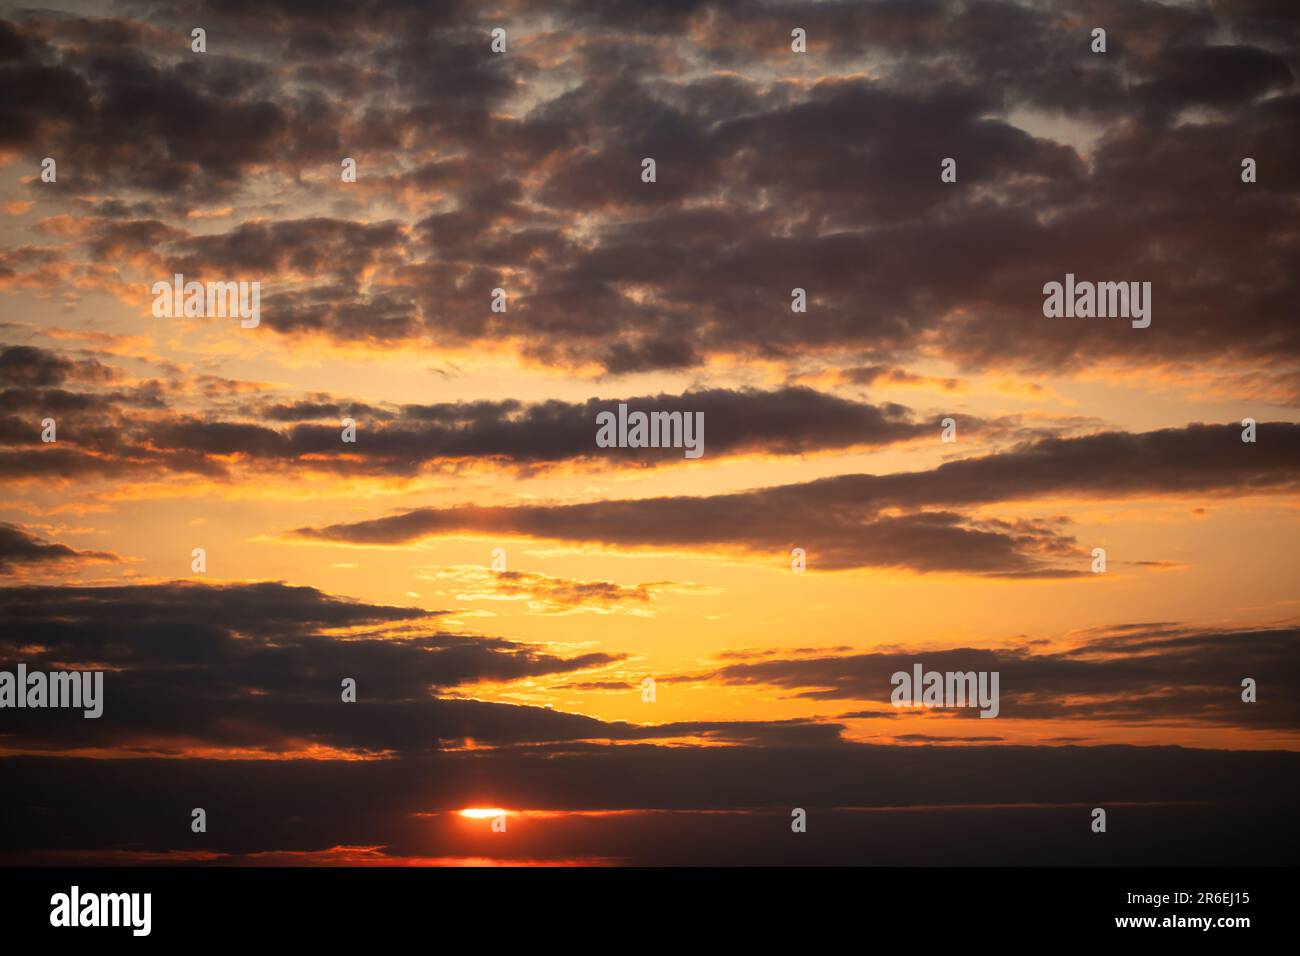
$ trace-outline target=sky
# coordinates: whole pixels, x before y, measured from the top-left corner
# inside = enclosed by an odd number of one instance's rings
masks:
[[[1300,14],[1285,0],[1193,2],[362,2],[230,2],[0,5],[0,671],[102,670],[104,713],[0,708],[1,862],[323,865],[1266,863],[1293,859],[1300,738],[1300,580],[1294,552],[1300,523]],[[896,707],[892,675],[914,668],[1000,675],[997,717],[963,706]],[[703,417],[703,449],[601,447],[596,421],[619,407]],[[183,281],[259,284],[257,319],[159,313],[157,288]],[[1048,316],[1046,284],[1137,282],[1151,318]]]

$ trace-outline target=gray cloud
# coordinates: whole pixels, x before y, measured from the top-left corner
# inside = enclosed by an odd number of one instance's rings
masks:
[[[1000,675],[1000,720],[1066,719],[1134,723],[1201,723],[1253,730],[1294,730],[1300,727],[1300,669],[1294,664],[1300,633],[1296,627],[1218,630],[1181,626],[1135,625],[1092,636],[1068,650],[962,648],[928,651],[912,650],[728,663],[707,677],[728,684],[775,687],[799,697],[823,700],[855,700],[890,707],[891,676],[921,663],[926,671],[944,672],[997,671]],[[1242,678],[1251,677],[1269,689],[1254,705],[1241,702]],[[977,717],[977,711],[954,709],[946,712],[957,717]],[[850,716],[879,716],[873,711],[862,711]]]
[[[19,526],[6,522],[0,522],[0,574],[10,574],[19,568],[37,567],[42,568],[56,567],[92,561],[116,561],[121,560],[112,553],[100,551],[77,550],[61,543],[49,542]]]
[[[294,531],[308,539],[367,544],[396,544],[442,534],[478,532],[626,546],[735,550],[784,555],[794,546],[804,547],[816,567],[900,566],[922,571],[948,570],[1009,575],[1070,574],[1084,569],[1062,518],[1054,522],[977,520],[951,509],[1070,493],[1112,498],[1148,495],[1211,495],[1225,492],[1282,494],[1295,489],[1300,458],[1300,426],[1288,423],[1261,424],[1261,442],[1242,444],[1240,426],[1196,425],[1137,434],[1108,432],[1082,437],[1041,439],[1002,453],[948,462],[929,471],[880,475],[844,475],[803,483],[707,497],[666,497],[561,505],[425,508],[376,519]],[[1059,562],[1074,555],[1074,572]],[[887,514],[889,509],[907,509],[903,515]]]
[[[240,4],[206,8],[223,42],[204,58],[184,57],[183,33],[168,21],[20,16],[4,25],[5,130],[29,165],[51,152],[78,155],[81,166],[59,194],[91,227],[83,253],[117,269],[121,260],[96,233],[134,231],[139,248],[185,261],[187,271],[236,270],[283,278],[264,301],[266,329],[398,348],[417,343],[514,349],[544,363],[621,373],[693,367],[725,355],[791,362],[852,349],[873,366],[908,361],[923,347],[962,366],[1064,371],[1155,356],[1172,365],[1274,363],[1278,389],[1300,362],[1292,255],[1300,161],[1297,29],[1259,4],[1093,4],[1093,17],[1109,25],[1108,55],[1089,54],[1086,31],[1066,12],[1031,3],[823,3],[813,7],[745,2],[556,8],[570,42],[546,50],[518,35],[509,57],[492,57],[475,10],[379,4],[317,16],[291,5],[256,15]],[[378,216],[239,222],[224,231],[192,235],[179,215],[205,204],[248,200],[253,170],[275,169],[287,185],[306,168],[334,171],[351,143],[367,143],[365,174],[390,200]],[[1068,271],[1091,279],[1151,281],[1156,315],[1141,334],[1107,321],[1044,319],[1040,288]],[[63,249],[7,250],[1,269],[56,290],[67,282],[39,262]],[[1066,118],[1080,134],[1102,131],[1087,154],[1018,115],[1024,108]],[[795,18],[807,26],[815,54],[792,63],[787,30]],[[787,295],[797,285],[814,297],[806,319],[792,318]],[[659,181],[649,188],[637,177],[642,156],[659,160]],[[1260,181],[1245,187],[1238,176],[1243,155],[1259,160]],[[488,291],[508,285],[510,311],[488,312]],[[939,183],[939,159],[959,160],[958,185]],[[803,72],[797,85],[737,64]],[[128,204],[102,197],[129,186],[145,197]],[[1249,334],[1221,317],[1249,314]],[[681,41],[672,56],[656,42],[663,34]],[[145,135],[123,137],[124,116]],[[587,215],[580,240],[567,225]]]

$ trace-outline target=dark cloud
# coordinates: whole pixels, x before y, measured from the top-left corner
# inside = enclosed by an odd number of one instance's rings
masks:
[[[93,359],[73,359],[54,351],[27,346],[7,346],[0,350],[0,385],[34,388],[45,388],[61,385],[70,379],[93,382],[111,381],[115,377],[112,369]]]
[[[374,265],[380,257],[394,254],[402,242],[401,227],[395,223],[360,223],[336,219],[317,218],[245,223],[222,235],[189,237],[177,245],[179,255],[176,271],[186,273],[188,278],[204,278],[203,274],[251,276],[284,272],[353,279]]]
[[[1067,494],[1113,497],[1239,493],[1284,493],[1295,488],[1300,458],[1300,426],[1288,423],[1261,424],[1259,443],[1242,443],[1240,426],[1197,425],[1138,434],[1108,432],[1084,437],[1042,439],[1003,453],[947,462],[930,471],[881,475],[843,475],[805,483],[704,497],[665,497],[562,505],[426,508],[366,521],[297,530],[295,534],[309,539],[369,544],[396,544],[442,534],[478,532],[639,547],[676,547],[764,552],[783,562],[791,547],[804,547],[812,567],[899,566],[921,571],[945,570],[1008,575],[1070,574],[1084,568],[1062,521],[973,519],[949,509]],[[1059,560],[1074,555],[1074,572]],[[911,513],[891,515],[889,509],[906,509]]]
[[[574,463],[591,467],[652,466],[683,462],[683,449],[604,449],[596,446],[597,415],[626,403],[630,411],[704,414],[704,453],[712,457],[748,454],[791,455],[904,443],[935,435],[938,423],[922,421],[912,409],[893,403],[872,404],[793,385],[771,390],[712,388],[577,402],[505,400],[381,406],[322,393],[293,400],[271,397],[241,400],[236,387],[230,403],[204,401],[208,413],[201,418],[177,408],[189,398],[186,375],[109,390],[98,387],[122,373],[94,359],[74,360],[52,350],[15,346],[0,352],[0,380],[16,384],[0,391],[0,403],[11,415],[0,417],[0,460],[0,472],[16,477],[43,474],[62,477],[145,473],[151,465],[217,477],[235,467],[228,456],[240,456],[241,467],[277,469],[301,465],[344,473],[413,475],[428,467],[452,467],[462,462],[481,461],[524,469]],[[963,417],[963,433],[996,437],[1025,431],[1014,421]],[[47,415],[57,418],[58,446],[41,446],[34,424]],[[357,423],[357,443],[342,444],[341,420],[349,416]],[[51,387],[71,377],[89,381],[90,389]],[[157,413],[141,417],[141,408]]]
[[[363,416],[368,419],[379,420],[389,420],[395,417],[394,413],[365,403],[345,403],[329,400],[329,396],[324,396],[319,400],[304,400],[274,403],[257,408],[256,414],[263,415],[273,421],[284,422],[315,421],[325,419],[341,419],[350,415]]]
[[[135,189],[164,194],[179,193],[194,199],[219,197],[238,186],[248,168],[300,150],[293,130],[309,128],[311,114],[323,119],[320,103],[277,102],[266,92],[267,69],[257,61],[223,55],[219,47],[200,60],[190,55],[188,29],[153,27],[136,20],[43,18],[38,13],[5,28],[24,37],[24,59],[3,65],[4,85],[17,95],[7,99],[4,127],[16,146],[42,149],[63,163],[60,179],[75,195],[86,196],[104,188]]]
[[[109,667],[105,683],[105,718],[71,722],[55,711],[13,711],[9,742],[60,749],[77,746],[176,747],[178,741],[199,745],[286,750],[301,741],[364,752],[424,750],[467,738],[497,742],[604,737],[602,722],[536,708],[437,699],[435,692],[482,681],[506,681],[562,674],[616,663],[620,656],[594,652],[565,657],[516,641],[449,633],[437,627],[438,612],[366,604],[328,596],[312,588],[272,583],[215,586],[177,583],[112,587],[0,587],[0,614],[8,625],[0,640],[0,657],[36,669]],[[342,679],[357,681],[358,704],[341,703]],[[635,737],[641,732],[621,724],[610,733]]]
[[[366,754],[415,754],[473,741],[480,746],[582,741],[696,738],[749,745],[823,745],[838,740],[842,725],[807,721],[682,721],[642,727],[543,708],[437,696],[484,681],[503,682],[563,675],[620,663],[621,655],[591,652],[565,657],[519,641],[449,633],[436,627],[441,612],[364,604],[285,584],[204,585],[174,583],[112,587],[0,587],[0,614],[9,626],[0,638],[0,658],[35,670],[107,668],[103,718],[67,720],[66,711],[28,710],[9,712],[7,746],[31,751],[113,746],[125,751],[182,752],[188,748],[251,748],[272,754],[315,745]],[[342,679],[356,680],[357,703],[341,702]]]
[[[117,556],[108,552],[76,550],[63,544],[45,541],[25,529],[11,523],[0,522],[0,574],[10,574],[20,568],[34,567],[61,566],[92,561],[120,561]]]
[[[1196,47],[1165,49],[1160,55],[1151,80],[1136,87],[1135,93],[1152,105],[1169,112],[1195,105],[1227,108],[1251,101],[1271,91],[1283,91],[1295,83],[1287,58],[1257,47],[1243,46],[1200,46]]]
[[[864,504],[851,505],[818,498],[815,490],[791,488],[708,498],[643,499],[562,506],[476,507],[427,509],[351,524],[298,529],[292,534],[307,539],[368,544],[393,544],[441,534],[490,533],[634,547],[765,552],[776,561],[788,562],[791,547],[804,547],[814,567],[837,569],[869,566],[905,568],[920,572],[946,571],[1019,577],[1070,576],[1084,572],[1042,559],[1077,555],[1073,539],[1060,528],[1066,522],[977,520],[947,511],[872,517],[863,512]]]
[[[1300,631],[1297,627],[1226,630],[1137,626],[1090,638],[1069,649],[1050,652],[1035,648],[916,650],[728,663],[707,678],[736,685],[775,687],[801,698],[874,702],[889,708],[893,673],[911,671],[920,662],[925,671],[1000,673],[1000,720],[1045,719],[1096,720],[1124,723],[1205,723],[1252,730],[1294,730],[1300,727],[1300,668],[1295,663]],[[1269,690],[1250,705],[1242,701],[1242,680],[1248,676]],[[956,717],[975,717],[979,711],[952,709],[945,712]],[[869,710],[839,718],[882,716]]]
[[[487,23],[475,9],[379,3],[315,13],[291,4],[255,16],[244,4],[211,6],[213,49],[201,58],[187,53],[182,28],[147,20],[24,17],[4,25],[7,136],[32,166],[53,152],[78,157],[59,195],[104,219],[122,212],[109,187],[139,190],[138,209],[181,211],[250,199],[253,174],[278,173],[288,196],[317,199],[348,151],[362,153],[362,179],[351,190],[377,189],[388,198],[378,216],[250,219],[221,232],[140,240],[197,272],[265,273],[264,328],[390,347],[424,344],[514,349],[541,363],[626,373],[690,368],[733,355],[792,363],[852,350],[869,366],[904,363],[923,350],[967,367],[1073,371],[1100,363],[1275,364],[1275,388],[1289,388],[1300,354],[1294,316],[1295,198],[1300,192],[1300,39],[1290,18],[1265,4],[1092,3],[1083,19],[1047,5],[1005,2],[766,3],[562,4],[559,34],[512,33],[509,56],[490,54]],[[1117,321],[1044,319],[1041,286],[1069,272],[1093,280],[1152,282],[1153,325],[1139,332]],[[44,288],[66,287],[67,278],[7,255],[5,268]],[[97,262],[124,269],[114,250],[88,236],[83,252]],[[1089,52],[1089,22],[1107,24],[1108,53]],[[809,29],[810,54],[788,52],[792,22]],[[795,286],[809,291],[810,312],[792,316],[788,296]],[[958,183],[939,182],[939,160],[958,159]],[[1259,161],[1259,182],[1240,182],[1242,157]],[[489,312],[489,292],[506,288],[510,310]],[[640,161],[657,159],[658,182],[641,183]],[[1249,315],[1247,332],[1222,316]]]

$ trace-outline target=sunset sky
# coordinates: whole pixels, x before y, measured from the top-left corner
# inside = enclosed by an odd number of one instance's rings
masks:
[[[0,5],[0,669],[104,669],[104,717],[54,710],[0,710],[3,862],[453,863],[879,862],[1207,862],[1233,841],[1297,825],[1279,802],[1300,778],[1300,321],[1300,13],[1288,2],[649,2],[229,3]],[[890,674],[926,670],[1000,672],[1001,713],[892,707]],[[618,407],[704,413],[704,450],[598,448],[595,415]],[[1078,280],[1152,283],[1152,320],[1044,317],[1044,283]],[[154,316],[154,282],[260,282],[260,319]],[[1087,825],[1098,805],[1129,821],[1100,846]],[[466,808],[508,809],[502,834]],[[793,807],[809,810],[807,840],[789,832]],[[1238,861],[1264,861],[1277,849],[1253,842]],[[207,809],[208,832],[190,832],[191,808]]]

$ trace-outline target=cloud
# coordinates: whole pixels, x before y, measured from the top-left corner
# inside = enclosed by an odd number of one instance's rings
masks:
[[[111,552],[78,550],[59,543],[48,542],[12,523],[0,522],[0,574],[12,574],[20,570],[36,567],[44,569],[64,567],[75,564],[96,561],[116,562],[122,560]]]
[[[314,589],[268,584],[213,586],[179,584],[100,588],[13,587],[1,589],[10,657],[34,667],[109,667],[114,707],[112,722],[51,722],[47,713],[23,714],[10,745],[92,748],[109,742],[144,750],[172,746],[149,741],[189,741],[191,746],[293,750],[307,742],[366,753],[406,752],[463,739],[508,743],[525,741],[699,737],[777,744],[783,739],[838,739],[838,723],[684,721],[647,728],[524,707],[434,698],[429,692],[477,681],[505,681],[607,666],[619,657],[592,653],[564,659],[517,642],[450,634],[429,626],[441,612],[370,605],[329,597]],[[1300,716],[1276,688],[1300,676],[1290,673],[1296,630],[1207,631],[1170,625],[1135,625],[1107,630],[1061,652],[968,649],[818,656],[789,658],[746,655],[694,680],[779,687],[811,699],[887,700],[890,674],[920,660],[931,670],[998,670],[1002,675],[1002,717],[1012,719],[1077,718],[1126,722],[1187,720],[1254,728],[1296,728]],[[1242,675],[1260,675],[1275,688],[1252,707],[1237,702]],[[352,713],[336,701],[340,676],[357,678],[368,707]],[[69,556],[7,526],[9,540]],[[560,686],[612,689],[621,682],[598,680]],[[237,706],[244,718],[232,724],[221,716]],[[533,595],[538,582],[531,581],[521,583]]]
[[[111,389],[102,385],[125,377],[121,370],[92,358],[76,361],[52,349],[16,346],[0,352],[0,380],[15,383],[0,391],[0,403],[10,414],[0,416],[0,472],[13,476],[145,475],[158,468],[219,478],[247,469],[266,471],[307,468],[350,475],[410,476],[429,468],[452,468],[475,462],[528,471],[571,464],[591,468],[652,467],[683,463],[680,449],[602,449],[596,445],[597,415],[625,404],[632,410],[705,415],[705,452],[712,457],[751,455],[795,455],[905,444],[933,436],[939,427],[901,404],[858,401],[800,386],[776,388],[694,388],[679,394],[662,393],[575,402],[503,400],[383,405],[322,393],[286,395],[279,390],[247,396],[233,379],[224,383],[227,394],[210,379],[197,388],[184,371]],[[1028,433],[1018,421],[963,416],[964,435],[995,437]],[[58,447],[41,444],[25,415],[57,417]],[[357,442],[342,443],[342,418],[356,421]],[[74,375],[90,382],[73,390],[60,385]]]
[[[1248,730],[1300,730],[1300,670],[1293,664],[1300,641],[1300,630],[1295,626],[1225,630],[1178,626],[1133,625],[1086,636],[1078,645],[1063,650],[962,648],[859,653],[796,659],[770,659],[729,663],[702,679],[743,686],[777,688],[804,699],[874,702],[889,707],[894,672],[910,673],[917,662],[927,671],[1000,673],[1000,720],[1087,720],[1134,724],[1153,723],[1209,724]],[[1270,686],[1269,694],[1253,704],[1242,703],[1242,680],[1247,676]],[[974,716],[970,710],[952,709],[945,712],[956,717]],[[876,717],[876,712],[864,711],[849,716]]]
[[[620,663],[624,656],[593,651],[562,657],[547,648],[501,638],[450,633],[436,626],[442,612],[367,604],[326,595],[316,589],[269,582],[257,584],[205,585],[178,583],[108,587],[0,587],[0,611],[9,625],[0,639],[0,658],[25,662],[29,669],[107,669],[103,718],[69,722],[59,710],[12,711],[5,746],[13,751],[115,750],[154,754],[242,751],[272,756],[320,749],[359,756],[418,754],[475,741],[478,746],[597,740],[711,739],[721,742],[773,745],[827,744],[837,741],[842,725],[801,720],[751,721],[684,721],[644,726],[533,707],[456,698],[458,690],[482,682],[507,682],[599,670]],[[356,680],[357,703],[341,702],[342,679]]]
[[[190,56],[180,30],[148,19],[52,17],[28,12],[4,25],[5,143],[32,169],[48,154],[79,157],[54,200],[75,211],[81,233],[56,246],[9,248],[0,263],[0,281],[52,295],[103,287],[120,295],[182,263],[186,271],[265,279],[263,334],[328,336],[348,346],[494,348],[557,367],[622,374],[758,359],[789,364],[854,355],[862,367],[893,366],[925,353],[964,368],[1066,372],[1157,361],[1171,368],[1277,366],[1277,388],[1300,366],[1300,337],[1293,321],[1293,203],[1300,190],[1300,38],[1288,21],[1255,4],[1104,5],[1111,47],[1103,58],[1089,53],[1087,32],[1066,12],[1027,3],[818,4],[814,9],[748,2],[556,8],[556,30],[513,31],[509,56],[490,54],[484,18],[471,9],[377,5],[316,19],[289,5],[256,17],[240,5],[208,8],[216,43],[205,57]],[[1106,320],[1045,320],[1040,288],[1068,272],[1093,280],[1152,282],[1154,323],[1140,332]],[[234,210],[229,228],[192,233],[184,216],[219,201]],[[355,142],[368,145],[357,184],[337,183],[338,161]],[[803,59],[787,50],[791,20],[805,24],[814,51]],[[802,319],[788,310],[791,288],[807,289],[810,309]],[[287,219],[282,210],[333,203],[332,213]],[[939,182],[939,161],[958,159],[958,183]],[[1241,157],[1259,161],[1259,182],[1240,182]],[[508,312],[487,309],[491,289],[508,290]],[[658,182],[639,181],[644,156],[657,158]],[[1221,318],[1249,314],[1250,335]]]
[[[500,638],[449,633],[436,627],[442,612],[375,605],[328,596],[315,589],[271,583],[231,585],[163,584],[114,587],[0,587],[0,609],[11,626],[0,637],[0,657],[32,669],[106,669],[104,716],[97,720],[64,721],[62,712],[42,710],[13,711],[5,747],[13,751],[121,752],[171,756],[238,753],[277,757],[312,752],[388,758],[432,752],[473,741],[476,747],[595,741],[697,740],[748,746],[804,746],[836,744],[843,725],[809,720],[679,721],[645,726],[534,707],[460,698],[453,695],[480,682],[498,683],[600,671],[623,660],[622,655],[591,652],[562,657],[547,648]],[[348,676],[357,682],[357,704],[341,702],[341,681]]]
[[[689,592],[706,590],[697,586],[665,581],[624,586],[612,581],[588,581],[557,577],[535,572],[513,571],[494,571],[478,565],[459,565],[416,570],[413,575],[418,579],[444,583],[453,590],[456,601],[523,601],[529,613],[558,614],[589,612],[606,614],[623,612],[639,616],[654,616],[648,604],[665,592]]]
[[[115,377],[113,370],[94,359],[73,360],[52,351],[28,346],[7,346],[0,350],[0,385],[45,388],[60,385],[71,379],[95,382],[111,381]]]
[[[470,506],[419,509],[377,519],[296,530],[294,536],[312,540],[380,545],[404,543],[436,535],[486,533],[630,547],[787,554],[792,546],[804,547],[814,566],[825,568],[884,567],[1020,576],[1081,573],[1080,551],[1064,529],[1066,521],[976,519],[953,509],[1063,495],[1083,495],[1107,499],[1140,496],[1200,496],[1227,492],[1281,494],[1295,489],[1300,458],[1300,426],[1287,422],[1260,425],[1261,442],[1243,444],[1238,426],[1194,425],[1143,433],[1105,432],[1088,436],[1037,440],[1006,452],[948,462],[928,471],[879,475],[843,475],[809,482],[706,497],[665,497],[558,505]],[[1072,557],[1074,568],[1059,562]]]

